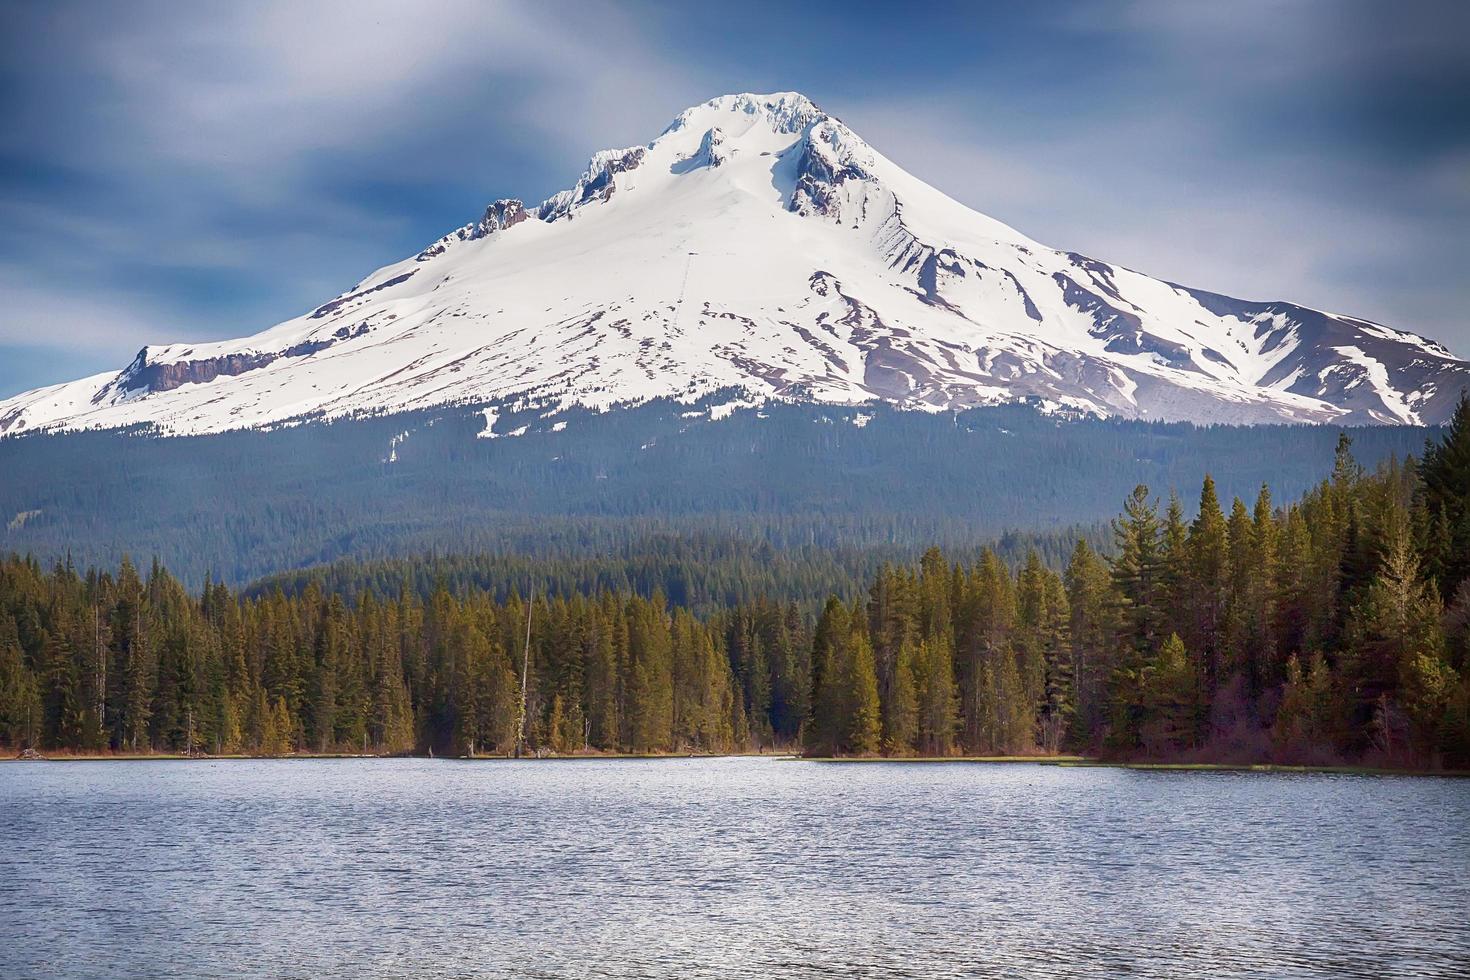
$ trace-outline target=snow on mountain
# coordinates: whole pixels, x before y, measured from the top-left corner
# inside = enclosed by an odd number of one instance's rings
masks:
[[[648,145],[598,152],[574,185],[535,206],[498,199],[481,216],[303,315],[241,340],[145,347],[126,368],[0,401],[0,433],[152,424],[165,433],[198,433],[360,413],[384,413],[449,404],[603,408],[665,396],[688,399],[731,387],[752,397],[855,403],[883,400],[914,409],[935,410],[1027,400],[1046,408],[1139,418],[1217,422],[1435,423],[1445,419],[1470,379],[1470,366],[1433,341],[1371,322],[1280,302],[1248,302],[1160,281],[1118,266],[1044,246],[913,178],[799,93],[725,96],[688,109]]]

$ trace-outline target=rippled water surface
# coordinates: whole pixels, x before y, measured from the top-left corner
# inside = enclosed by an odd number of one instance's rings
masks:
[[[388,760],[7,764],[0,767],[0,976],[547,977],[1088,976],[1224,977],[1470,976],[1470,780],[1126,771],[1017,765],[829,764],[769,759],[483,762]]]

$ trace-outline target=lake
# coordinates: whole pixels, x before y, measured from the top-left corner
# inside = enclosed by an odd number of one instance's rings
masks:
[[[764,758],[491,762],[403,759],[0,764],[0,977],[31,977],[1013,977],[1462,977],[1470,975],[1470,779],[1140,771],[1031,765],[822,763]]]

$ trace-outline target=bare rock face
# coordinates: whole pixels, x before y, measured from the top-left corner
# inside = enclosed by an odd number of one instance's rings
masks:
[[[519,199],[503,199],[495,202],[488,206],[485,213],[475,227],[472,237],[485,237],[495,232],[512,227],[526,220],[530,217]]]
[[[118,381],[117,389],[127,394],[164,392],[189,384],[205,384],[221,377],[237,376],[266,367],[282,359],[307,357],[329,348],[341,341],[360,338],[370,332],[370,326],[365,322],[354,327],[340,326],[326,338],[303,341],[281,351],[241,352],[203,358],[156,362],[150,361],[148,348],[142,349]]]
[[[841,130],[834,125],[814,127],[805,139],[797,166],[798,178],[787,207],[797,214],[840,218],[843,185],[851,181],[861,182],[873,179],[843,143]]]
[[[148,363],[146,349],[140,352],[131,369],[129,378],[122,387],[129,391],[163,392],[193,383],[203,384],[222,376],[233,376],[264,367],[277,359],[279,355],[274,353],[241,353],[203,359],[160,363]]]
[[[699,146],[694,152],[682,157],[671,165],[670,172],[676,174],[683,174],[703,168],[713,170],[722,166],[729,160],[729,151],[725,145],[726,137],[718,127],[713,127],[705,131]]]
[[[610,201],[616,189],[616,175],[639,168],[647,157],[648,147],[639,146],[625,149],[600,151],[592,157],[585,172],[573,188],[560,192],[542,203],[535,214],[541,221],[552,222],[570,217],[578,208],[591,203]]]
[[[482,239],[521,223],[531,217],[520,199],[500,199],[488,205],[482,217],[477,221],[466,225],[433,243],[418,254],[416,260],[422,262],[441,255],[454,243]]]

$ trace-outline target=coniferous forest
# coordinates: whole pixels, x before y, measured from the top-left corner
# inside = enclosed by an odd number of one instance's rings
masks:
[[[0,551],[71,557],[79,564],[116,567],[124,554],[157,557],[195,592],[207,576],[237,588],[265,576],[337,561],[473,554],[553,559],[639,552],[658,538],[743,540],[789,553],[807,549],[813,561],[871,577],[871,555],[911,561],[933,544],[958,554],[1013,529],[1060,534],[1104,524],[1135,484],[1193,488],[1208,470],[1226,494],[1250,495],[1268,479],[1283,499],[1294,499],[1321,478],[1331,463],[1335,433],[1323,426],[1276,425],[1247,428],[1091,418],[1062,419],[1023,405],[978,408],[945,416],[877,406],[773,404],[712,418],[725,393],[688,404],[662,400],[609,413],[574,408],[550,417],[532,409],[501,407],[497,430],[520,435],[487,438],[485,414],[467,406],[204,436],[164,437],[126,430],[0,437]],[[1355,432],[1355,451],[1366,466],[1421,450],[1424,428],[1380,425]]]
[[[1101,545],[1079,541],[1069,555],[999,555],[990,548],[959,562],[932,548],[915,566],[884,564],[851,598],[770,593],[721,604],[707,589],[697,609],[670,599],[662,586],[525,595],[397,565],[398,590],[385,588],[383,567],[237,592],[215,582],[193,594],[156,562],[144,574],[125,559],[115,571],[85,571],[14,556],[0,564],[0,742],[46,751],[255,753],[332,752],[475,754],[603,752],[717,752],[799,748],[812,755],[978,755],[1079,752],[1122,758],[1470,767],[1470,407],[1463,401],[1450,427],[1417,459],[1360,467],[1343,436],[1331,475],[1295,501],[1276,501],[1265,486],[1253,500],[1222,500],[1207,477],[1195,507],[1136,488]]]

